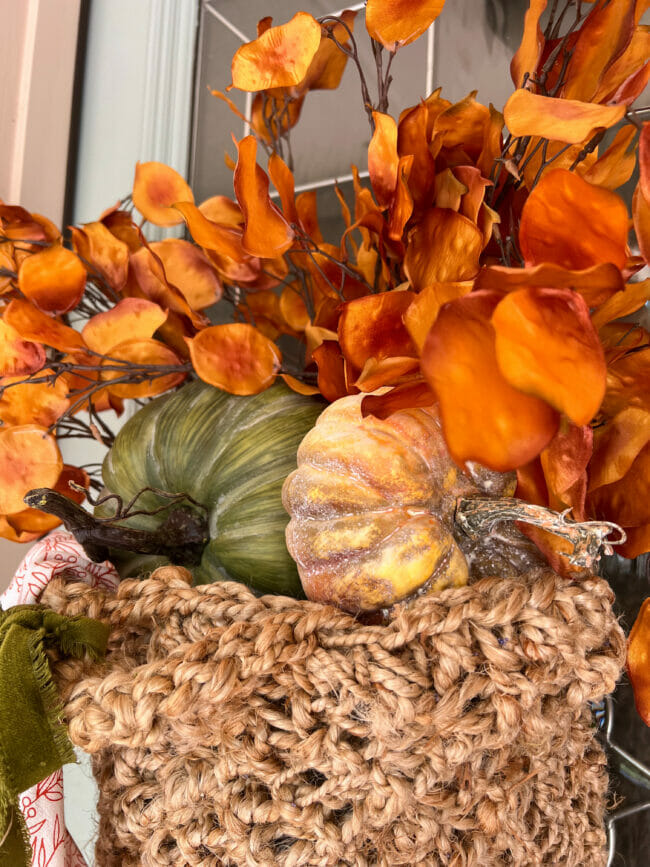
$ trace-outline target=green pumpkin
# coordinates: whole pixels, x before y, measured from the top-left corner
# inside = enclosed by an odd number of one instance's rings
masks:
[[[303,596],[297,569],[285,545],[285,529],[289,519],[282,505],[281,492],[284,480],[296,466],[296,452],[303,437],[313,426],[324,405],[319,399],[300,396],[280,383],[257,395],[243,397],[231,395],[201,382],[192,382],[176,392],[156,399],[137,412],[121,429],[102,466],[105,488],[128,502],[140,491],[150,486],[171,494],[185,493],[206,507],[209,537],[202,552],[200,564],[192,569],[197,584],[227,579],[239,580],[260,591],[295,596]],[[147,555],[135,557],[112,550],[111,555],[125,574],[142,571],[169,561]],[[169,516],[170,509],[155,515],[136,515],[123,522],[125,526],[146,530],[157,530]],[[152,492],[146,492],[137,499],[137,508],[150,511],[170,502]],[[96,510],[103,516],[114,513],[114,503],[108,502]]]

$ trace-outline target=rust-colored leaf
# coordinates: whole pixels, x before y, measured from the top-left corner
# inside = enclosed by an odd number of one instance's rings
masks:
[[[75,251],[86,265],[90,279],[97,277],[117,292],[121,291],[125,284],[128,272],[129,250],[128,245],[117,237],[101,222],[86,223],[82,228],[71,226],[72,243]]]
[[[478,160],[483,150],[486,138],[493,123],[493,119],[488,108],[476,101],[476,91],[472,91],[463,99],[440,112],[435,119],[433,126],[434,141],[432,147],[437,139],[438,145],[449,151],[457,150],[459,154],[466,155],[472,161]],[[455,164],[468,161],[461,158],[452,160]]]
[[[440,14],[444,6],[445,0],[368,0],[366,7],[366,27],[370,36],[392,52],[401,46],[407,45],[419,38]]]
[[[280,297],[280,310],[285,321],[293,331],[303,331],[310,320],[306,305],[301,292],[296,285],[290,284],[285,286]]]
[[[504,106],[504,120],[512,136],[536,136],[574,144],[582,142],[592,136],[597,129],[607,129],[619,122],[625,116],[626,106],[622,105],[605,106],[571,99],[561,99],[534,94],[526,89],[517,89],[510,97]]]
[[[273,140],[284,135],[295,126],[299,120],[304,100],[304,95],[293,99],[272,97],[264,91],[255,95],[252,103],[250,125],[260,138],[268,144],[272,144]]]
[[[524,77],[527,72],[533,78],[545,43],[539,20],[547,5],[548,0],[531,0],[530,4],[524,19],[524,30],[520,45],[511,62],[510,71],[515,88],[521,88],[524,82]]]
[[[386,419],[395,412],[408,408],[417,407],[432,406],[436,401],[436,397],[426,383],[419,379],[418,380],[400,385],[386,391],[382,394],[372,395],[366,395],[363,399],[361,407],[363,416],[372,415],[381,419]]]
[[[195,337],[187,340],[194,369],[200,378],[212,385],[234,394],[244,395],[259,393],[272,384],[280,368],[281,356],[275,344],[248,323],[233,323],[214,326],[204,329]]]
[[[590,470],[589,490],[593,491],[602,486],[612,484],[621,480],[630,469],[640,452],[650,441],[650,407],[628,406],[621,410],[613,419],[596,431],[596,442],[594,456]]]
[[[602,304],[616,294],[622,291],[624,287],[622,274],[616,266],[606,263],[581,270],[572,270],[550,263],[542,263],[535,266],[523,268],[510,268],[502,266],[491,266],[480,271],[473,287],[477,290],[483,289],[499,291],[504,293],[523,288],[566,288],[575,290],[582,296],[590,307]]]
[[[381,359],[368,358],[354,384],[361,392],[370,393],[382,387],[399,383],[405,377],[411,380],[413,373],[419,369],[419,362],[417,358],[406,356],[394,356]]]
[[[368,359],[372,358],[377,361],[393,356],[409,356],[413,358],[417,356],[417,351],[403,323],[403,316],[415,297],[412,292],[401,291],[370,295],[343,304],[338,326],[338,335],[342,353],[348,361],[361,370]]]
[[[127,334],[130,341],[141,341],[152,337],[155,332],[166,320],[167,314],[159,305],[142,298],[125,298],[108,311],[93,316],[83,328],[82,334],[87,346],[96,353],[111,354],[112,349],[123,342]]]
[[[368,170],[372,188],[378,203],[382,208],[387,207],[391,204],[397,182],[399,158],[397,150],[397,124],[391,116],[374,110],[373,115],[375,127],[368,149]]]
[[[597,309],[592,315],[592,323],[597,330],[601,328],[607,323],[628,315],[640,309],[650,300],[650,278],[644,281],[625,285],[624,290],[614,294]]]
[[[321,25],[307,12],[298,12],[290,21],[283,25],[269,28],[256,39],[241,46],[234,55],[231,68],[232,74],[232,86],[244,91],[256,92],[281,87],[289,87],[300,84],[305,76],[321,42]]]
[[[546,402],[518,391],[504,378],[497,362],[495,347],[495,333],[490,317],[502,297],[495,293],[480,292],[470,294],[446,304],[441,311],[425,343],[420,363],[425,377],[438,397],[445,436],[451,454],[460,465],[471,459],[497,471],[507,471],[529,463],[550,441],[558,428],[558,415]]]
[[[634,693],[635,702],[637,710],[646,725],[650,726],[650,598],[644,601],[629,636],[627,654],[627,671]]]
[[[150,250],[158,256],[163,264],[168,281],[180,290],[193,310],[200,310],[217,302],[222,296],[222,287],[215,270],[205,255],[194,245],[184,240],[174,238],[170,238],[150,244]]]
[[[650,78],[650,27],[646,25],[639,25],[635,29],[625,51],[609,66],[601,79],[597,90],[591,101],[607,104],[620,103],[630,106],[644,90]]]
[[[131,289],[131,294],[142,295],[147,299],[167,311],[171,311],[186,316],[194,327],[198,329],[205,326],[209,320],[200,312],[193,310],[182,293],[168,280],[162,263],[158,256],[148,247],[144,247],[136,253],[131,255],[131,278],[134,285]]]
[[[53,436],[48,435],[44,428],[29,424],[4,429],[0,427],[0,514],[7,515],[23,511],[25,507],[23,499],[29,490],[39,487],[53,487],[59,477],[63,464],[57,443]]]
[[[221,195],[217,195],[204,200],[198,207],[199,212],[210,221],[224,227],[237,228],[243,227],[244,218],[238,203],[227,197]],[[182,212],[190,210],[183,207]],[[209,246],[205,244],[201,246]]]
[[[172,226],[183,222],[179,211],[172,207],[175,203],[195,202],[190,187],[178,172],[163,163],[151,161],[136,164],[136,168],[132,196],[134,205],[145,219],[158,226]]]
[[[623,270],[627,257],[628,214],[624,201],[613,192],[591,185],[576,174],[563,169],[546,172],[526,201],[523,208],[519,231],[520,247],[527,265],[551,262],[573,270],[582,270],[597,264],[609,262]]]
[[[306,396],[311,396],[319,393],[318,387],[307,384],[296,378],[288,374],[280,374],[280,376],[291,389],[297,393]]]
[[[325,34],[330,32],[342,46],[350,40],[350,34],[353,30],[357,11],[345,10],[339,15],[344,23],[326,21],[323,26],[320,45],[304,77],[299,86],[300,91],[338,88],[347,62],[348,56],[338,48],[333,39]]]
[[[457,179],[453,171],[449,168],[437,173],[434,188],[434,203],[436,207],[459,211],[462,197],[468,190],[466,185]]]
[[[204,202],[200,209],[191,203],[178,203],[174,206],[181,213],[194,240],[200,246],[217,252],[221,255],[236,261],[241,261],[247,257],[242,245],[242,231],[231,222],[222,224],[216,222],[210,217],[206,215],[208,211],[216,216],[217,209],[210,204]]]
[[[470,279],[477,274],[483,242],[482,234],[476,225],[462,215],[447,209],[432,208],[428,210],[410,234],[404,261],[404,269],[412,286],[416,291],[435,283],[456,282]]]
[[[359,390],[354,387],[348,389],[346,378],[344,359],[337,340],[325,340],[313,350],[312,357],[318,368],[318,389],[327,401],[332,402],[350,393],[355,393]]]
[[[274,258],[282,254],[291,246],[294,234],[289,224],[279,210],[271,201],[268,194],[269,182],[267,175],[256,162],[257,142],[254,136],[247,136],[238,143],[238,160],[234,175],[234,184],[235,192],[245,218],[245,227],[242,239],[243,248],[253,255],[265,258]]]
[[[41,343],[64,352],[74,352],[84,348],[86,344],[79,332],[56,319],[40,311],[30,302],[19,299],[13,299],[3,313],[4,322],[13,327],[24,340]]]
[[[624,476],[615,482],[601,486],[589,493],[590,507],[595,515],[611,520],[625,527],[634,527],[650,523],[650,500],[647,496],[647,481],[650,470],[650,443],[646,443],[633,460]]]
[[[398,131],[397,150],[400,158],[412,156],[413,160],[408,179],[410,193],[416,208],[424,207],[429,204],[435,180],[435,163],[429,147],[429,139],[428,126],[429,116],[426,104],[422,103],[402,113],[398,123]]]
[[[0,376],[22,376],[38,371],[44,366],[46,358],[45,349],[38,343],[22,339],[18,331],[4,319],[0,319]]]
[[[581,173],[583,178],[592,184],[614,190],[626,183],[632,175],[636,164],[636,155],[634,147],[629,148],[637,132],[632,124],[621,128],[608,148],[586,171]]]
[[[427,336],[443,305],[472,291],[473,285],[472,281],[437,283],[428,286],[415,296],[412,302],[403,315],[404,324],[419,353],[421,353]]]
[[[299,220],[298,214],[296,209],[295,192],[295,183],[293,174],[286,164],[277,153],[273,152],[269,158],[268,163],[268,170],[269,176],[272,182],[279,194],[284,217],[290,223],[297,224]]]
[[[52,383],[42,382],[31,382],[20,384],[25,377],[8,377],[0,379],[0,389],[5,388],[0,397],[0,418],[4,426],[14,426],[34,424],[47,429],[66,411],[70,402],[67,396],[67,385],[62,378],[55,379]],[[45,368],[40,373],[39,379],[53,373],[50,369]]]
[[[34,303],[39,309],[51,314],[60,314],[72,310],[80,301],[85,289],[86,279],[86,270],[76,254],[60,246],[52,246],[30,256],[23,260],[18,273],[18,286],[23,295]]]
[[[30,541],[50,531],[61,523],[57,517],[39,510],[31,508],[27,508],[20,512],[7,516],[6,520],[14,532],[14,537],[6,536],[14,541]],[[85,470],[65,464],[53,489],[75,502],[82,503],[85,498],[83,493],[70,487],[69,482],[72,482],[82,487],[88,488],[89,478]]]
[[[153,397],[165,392],[181,383],[188,374],[184,371],[172,372],[155,371],[154,367],[172,367],[182,364],[181,360],[171,348],[156,340],[144,338],[124,341],[112,347],[110,351],[111,358],[129,362],[129,373],[134,368],[149,366],[151,368],[142,370],[146,377],[142,382],[119,382],[126,374],[121,370],[111,370],[112,363],[109,359],[102,363],[102,380],[107,382],[109,393],[115,397],[140,399]]]
[[[552,509],[560,511],[568,507],[572,508],[574,520],[586,520],[584,505],[587,486],[587,467],[593,452],[593,431],[589,425],[579,426],[571,424],[563,424],[549,444],[541,453],[540,458],[550,498],[549,504]]]
[[[492,320],[496,336],[496,355],[501,373],[510,384],[521,391],[540,398],[568,416],[577,425],[584,425],[590,422],[598,410],[605,392],[606,370],[602,346],[589,317],[589,309],[581,296],[569,290],[537,288],[518,290],[505,296],[496,307]]]
[[[388,237],[395,241],[401,241],[404,229],[413,212],[414,202],[409,186],[409,181],[414,159],[412,155],[399,158],[397,173],[397,183],[394,196],[390,206],[388,225]]]

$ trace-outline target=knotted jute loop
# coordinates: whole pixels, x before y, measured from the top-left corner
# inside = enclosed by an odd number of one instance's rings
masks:
[[[605,865],[606,857],[603,817],[607,788],[605,761],[586,705],[612,691],[625,659],[624,637],[611,610],[612,592],[600,578],[573,584],[544,569],[518,579],[486,579],[397,607],[386,625],[365,625],[333,607],[276,596],[257,598],[241,584],[227,582],[191,588],[183,571],[166,568],[145,579],[123,581],[115,595],[77,583],[51,582],[43,601],[60,612],[108,620],[112,628],[107,661],[102,665],[60,660],[53,667],[64,702],[71,741],[91,753],[100,788],[98,865],[200,865],[310,867],[425,865]]]

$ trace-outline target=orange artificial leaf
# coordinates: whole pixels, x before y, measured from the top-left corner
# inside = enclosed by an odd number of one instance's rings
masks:
[[[548,0],[531,0],[529,7],[525,14],[524,25],[524,30],[521,43],[511,62],[510,69],[511,75],[515,88],[521,88],[524,83],[524,77],[526,73],[533,78],[542,53],[544,38],[539,22],[540,18],[546,7]]]
[[[362,370],[354,384],[361,392],[372,392],[384,386],[396,384],[404,377],[417,371],[419,367],[419,359],[411,357],[394,356],[381,359],[369,358],[364,365]]]
[[[535,136],[575,144],[580,143],[591,137],[596,130],[609,128],[619,122],[625,116],[626,106],[622,105],[605,106],[571,99],[561,99],[534,94],[526,89],[517,89],[510,97],[504,106],[504,120],[512,136]]]
[[[132,196],[134,205],[147,221],[159,226],[173,226],[182,222],[182,217],[172,206],[180,202],[194,203],[194,199],[191,189],[179,173],[170,167],[160,162],[150,161],[136,164],[136,168]]]
[[[3,313],[4,322],[13,327],[24,340],[41,343],[64,352],[73,352],[83,349],[86,345],[84,340],[80,333],[56,319],[42,312],[29,302],[21,299],[13,299]]]
[[[26,544],[38,539],[41,534],[38,532],[25,532],[15,529],[10,522],[8,518],[0,515],[0,537],[12,542]]]
[[[27,508],[20,512],[7,516],[6,520],[13,529],[17,537],[14,541],[29,541],[42,535],[59,525],[61,521],[55,516],[33,508]],[[85,494],[70,487],[70,482],[87,489],[89,485],[89,476],[83,469],[68,465],[64,465],[53,489],[74,502],[81,504],[85,498]]]
[[[83,328],[82,334],[88,348],[97,353],[110,355],[113,348],[124,342],[124,338],[127,334],[130,341],[141,341],[152,337],[155,332],[166,320],[167,314],[159,305],[145,299],[131,297],[122,300],[109,310],[92,317]]]
[[[204,203],[199,209],[191,203],[178,203],[174,206],[182,215],[193,239],[200,246],[217,252],[221,255],[236,261],[240,261],[246,258],[241,239],[242,234],[240,229],[231,224],[220,224],[215,222],[207,216],[203,209],[210,209],[210,213],[214,213],[214,209]]]
[[[278,347],[248,323],[233,323],[209,327],[203,330],[192,339],[187,340],[194,369],[201,379],[216,387],[234,394],[246,395],[259,393],[272,384],[280,368],[281,357]]]
[[[308,361],[312,360],[315,350],[325,342],[334,341],[337,345],[337,351],[340,355],[340,347],[338,344],[338,338],[335,332],[323,326],[308,324],[305,328],[304,332],[306,344],[306,351],[305,356]]]
[[[309,324],[310,320],[309,314],[304,300],[300,291],[295,285],[291,284],[285,286],[280,297],[280,311],[285,321],[292,330],[300,332]]]
[[[293,174],[281,157],[274,151],[269,158],[268,163],[268,172],[271,180],[279,194],[284,217],[290,223],[297,224],[299,220],[298,214],[296,209],[295,192],[295,183]]]
[[[338,337],[343,355],[350,363],[361,370],[370,358],[376,361],[394,356],[408,356],[415,359],[417,351],[403,323],[403,315],[415,297],[412,292],[401,291],[370,295],[348,302],[342,306],[338,327]]]
[[[299,120],[304,100],[304,96],[288,100],[273,97],[263,92],[255,95],[252,104],[250,125],[260,138],[271,145],[274,140],[284,135],[294,127]]]
[[[602,428],[597,430],[597,435],[594,456],[590,470],[589,490],[592,491],[605,485],[613,484],[624,477],[641,451],[650,441],[650,407],[627,406]]]
[[[399,119],[398,128],[397,150],[400,158],[413,156],[413,163],[409,172],[409,188],[415,208],[423,207],[429,204],[435,181],[435,163],[429,147],[428,121],[429,117],[427,106],[422,103],[402,113]]]
[[[391,116],[377,111],[373,111],[374,131],[368,147],[368,169],[370,181],[378,204],[383,208],[388,207],[392,201],[397,182],[399,157],[397,150],[397,124]]]
[[[627,255],[628,213],[624,202],[618,195],[610,191],[590,184],[574,173],[563,169],[556,169],[545,173],[524,204],[519,231],[520,247],[527,265],[551,262],[573,270],[582,270],[601,263],[612,263],[622,270],[626,265]]]
[[[650,262],[650,121],[644,124],[639,145],[639,181],[633,196],[632,208],[634,228],[640,251],[646,263]]]
[[[30,300],[41,310],[48,313],[57,314],[65,313],[75,308],[83,296],[87,277],[85,268],[76,254],[60,246],[51,246],[24,259],[18,273],[18,286],[23,295]]]
[[[650,202],[650,121],[644,123],[640,136],[638,153],[639,159],[639,186],[642,194],[646,201]]]
[[[619,103],[631,105],[646,87],[650,78],[650,28],[646,25],[639,25],[635,29],[625,51],[608,67],[600,82],[598,89],[594,95],[592,101],[606,104]]]
[[[354,387],[349,389],[347,385],[344,360],[337,340],[325,340],[313,350],[312,357],[318,368],[318,387],[320,392],[327,401],[332,402],[350,393],[355,393],[359,390]]]
[[[252,325],[259,331],[270,339],[275,340],[284,329],[284,318],[281,312],[279,299],[277,295],[272,292],[247,293],[244,301],[236,307]]]
[[[400,47],[411,43],[421,36],[437,18],[443,9],[445,0],[368,0],[366,7],[366,28],[371,37],[381,44],[389,51],[394,52]]]
[[[488,108],[489,114],[489,121],[484,127],[483,146],[476,163],[476,166],[484,177],[489,177],[496,159],[500,157],[502,150],[502,135],[504,124],[504,119],[502,113],[496,110],[491,103]]]
[[[560,141],[548,141],[545,151],[543,147],[537,147],[541,139],[531,138],[523,161],[522,170],[525,185],[529,191],[536,186],[540,178],[550,171],[561,169],[571,170],[575,162],[579,160],[576,170],[579,175],[584,175],[598,159],[595,151],[582,156],[584,148],[583,144],[568,145]],[[542,159],[545,153],[545,160]]]
[[[69,406],[67,385],[61,377],[55,379],[51,382],[24,382],[24,377],[8,377],[0,379],[0,418],[4,427],[34,424],[47,429],[57,421]],[[46,368],[40,372],[38,379],[52,375],[53,371]]]
[[[72,243],[75,251],[87,267],[89,279],[98,278],[118,293],[122,290],[126,282],[128,272],[129,248],[125,242],[119,239],[101,222],[86,223],[82,228],[71,227]]]
[[[228,227],[236,229],[243,226],[244,218],[238,203],[227,197],[221,195],[217,195],[204,200],[198,207],[199,212],[208,220],[223,227]],[[180,207],[183,213],[190,211],[186,207]]]
[[[428,385],[421,380],[403,384],[377,395],[368,395],[362,399],[362,416],[372,415],[381,419],[385,419],[395,412],[407,408],[431,406],[436,403],[436,398]]]
[[[558,428],[558,415],[547,403],[515,389],[503,376],[497,361],[495,346],[495,331],[490,319],[501,297],[495,293],[470,293],[443,306],[426,340],[420,364],[425,378],[438,397],[445,438],[453,458],[460,465],[471,459],[497,471],[508,471],[531,461],[550,441]]]
[[[473,160],[478,160],[482,152],[486,138],[493,123],[493,119],[488,108],[475,100],[477,91],[472,91],[463,99],[447,108],[437,115],[433,126],[434,140],[439,140],[439,145],[448,150],[458,150]],[[453,163],[458,163],[459,159],[454,159]]]
[[[593,452],[593,431],[589,425],[579,426],[571,424],[563,424],[549,444],[541,453],[540,458],[550,498],[549,506],[558,512],[568,507],[572,508],[574,520],[586,520],[584,505],[587,486],[587,467]]]
[[[137,339],[133,338],[113,346],[110,351],[111,358],[129,362],[129,375],[134,368],[143,368],[144,381],[111,384],[125,376],[125,371],[102,369],[101,379],[107,382],[109,393],[115,397],[140,399],[153,397],[165,392],[181,383],[188,376],[186,371],[162,371],[146,370],[147,366],[175,367],[181,365],[182,361],[171,348],[154,339]],[[113,364],[110,360],[102,361],[102,367],[107,368]]]
[[[44,366],[46,359],[46,352],[40,344],[22,339],[18,331],[4,319],[0,319],[0,376],[21,376],[30,374],[40,370]]]
[[[200,310],[217,302],[222,296],[222,287],[215,270],[205,255],[194,245],[184,240],[172,238],[149,244],[150,250],[159,257],[164,267],[167,280],[180,290],[192,309]]]
[[[414,159],[413,154],[399,158],[397,173],[397,183],[394,196],[390,205],[388,225],[388,238],[395,241],[401,241],[404,229],[413,212],[414,201],[409,188],[409,181]]]
[[[316,190],[308,190],[298,195],[295,201],[295,205],[298,221],[303,231],[312,241],[318,245],[324,245],[324,239],[320,227],[318,218],[317,205],[317,194]]]
[[[113,236],[125,244],[130,252],[135,252],[143,246],[144,240],[141,231],[135,223],[130,212],[113,209],[101,216],[100,220]]]
[[[437,283],[428,286],[415,296],[412,302],[403,315],[404,324],[419,353],[421,353],[427,336],[443,305],[472,291],[473,285],[472,281]]]
[[[591,101],[596,93],[606,70],[623,52],[632,38],[635,24],[635,0],[617,0],[617,2],[598,2],[591,11],[579,30],[572,49],[564,78],[566,82],[561,92],[564,98]]]
[[[146,299],[167,311],[171,311],[187,317],[194,327],[198,329],[205,326],[210,321],[201,313],[194,310],[189,304],[182,293],[168,280],[162,263],[158,256],[148,246],[142,248],[136,253],[131,255],[131,282],[130,293],[136,295],[144,295]]]
[[[647,495],[647,481],[650,470],[650,442],[644,445],[633,460],[624,476],[615,482],[601,486],[591,491],[589,497],[590,508],[597,517],[613,521],[624,527],[642,526],[650,523],[650,499]]]
[[[297,393],[306,396],[311,396],[319,393],[318,387],[309,385],[294,377],[288,374],[280,374],[280,376],[291,389]]]
[[[518,290],[505,296],[496,307],[492,320],[496,336],[496,355],[501,373],[510,384],[524,393],[541,398],[567,416],[577,425],[584,425],[590,422],[600,407],[606,387],[606,368],[602,346],[589,317],[589,309],[581,296],[569,290],[537,288]]]
[[[630,633],[628,641],[627,658],[627,671],[634,693],[635,702],[637,710],[646,725],[650,726],[650,598],[644,601]]]
[[[455,282],[471,279],[477,274],[483,243],[482,233],[475,224],[460,214],[446,209],[433,208],[428,210],[410,233],[404,261],[404,270],[412,286],[416,291],[435,283]]]
[[[263,258],[275,258],[285,252],[293,243],[294,232],[279,210],[271,201],[268,194],[269,182],[267,175],[256,162],[257,142],[254,136],[247,136],[238,143],[238,160],[234,175],[234,189],[245,219],[245,227],[242,239],[243,248],[251,254]]]
[[[480,170],[472,166],[458,166],[453,169],[453,172],[458,181],[464,185],[466,189],[462,196],[460,204],[460,212],[474,223],[478,222],[479,213],[484,202],[486,187],[491,186],[491,182],[482,176]]]
[[[33,488],[54,486],[60,474],[63,463],[55,438],[47,433],[44,428],[29,424],[0,430],[0,513],[6,516],[25,510],[24,496]]]
[[[592,184],[614,190],[626,183],[632,175],[636,164],[636,156],[635,149],[630,146],[636,134],[636,130],[632,124],[621,128],[617,133],[614,140],[604,153],[585,171],[580,173],[586,181]]]
[[[337,22],[324,22],[320,45],[310,65],[304,78],[300,83],[300,91],[338,88],[348,59],[347,54],[341,51],[332,38],[324,34],[329,31],[342,46],[350,40],[350,34],[353,30],[357,11],[345,10],[339,16],[343,23]]]
[[[650,551],[650,523],[637,527],[629,527],[625,528],[627,538],[626,542],[617,546],[616,552],[622,556],[631,559],[638,557]]]
[[[506,293],[517,289],[538,287],[543,288],[565,288],[577,291],[590,307],[602,304],[624,289],[623,277],[619,269],[614,265],[607,263],[596,265],[586,269],[575,271],[550,263],[542,263],[533,267],[519,268],[510,268],[503,266],[491,266],[480,271],[474,285],[475,290],[492,290]]]
[[[232,61],[232,86],[244,91],[256,92],[281,87],[289,87],[301,84],[321,43],[321,25],[307,12],[298,12],[290,21],[283,25],[269,28],[256,39],[241,46],[236,52]]]
[[[455,174],[448,168],[436,175],[434,190],[434,203],[436,207],[450,209],[458,212],[460,208],[462,198],[464,194],[468,192],[467,186],[456,178]]]
[[[592,314],[592,322],[597,331],[609,322],[627,316],[643,307],[650,299],[650,278],[644,281],[625,285],[624,290],[614,294]]]

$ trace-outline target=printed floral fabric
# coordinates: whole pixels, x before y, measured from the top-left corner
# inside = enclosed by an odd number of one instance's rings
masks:
[[[37,603],[45,587],[53,577],[64,574],[72,579],[84,581],[92,586],[115,590],[119,581],[119,576],[112,564],[107,561],[100,563],[90,561],[81,547],[71,535],[63,531],[55,531],[33,546],[24,558],[7,590],[0,597],[0,604],[4,610],[15,605]],[[63,792],[63,771],[58,770],[20,796],[20,804],[30,837],[33,867],[86,867],[86,862],[65,826]]]

